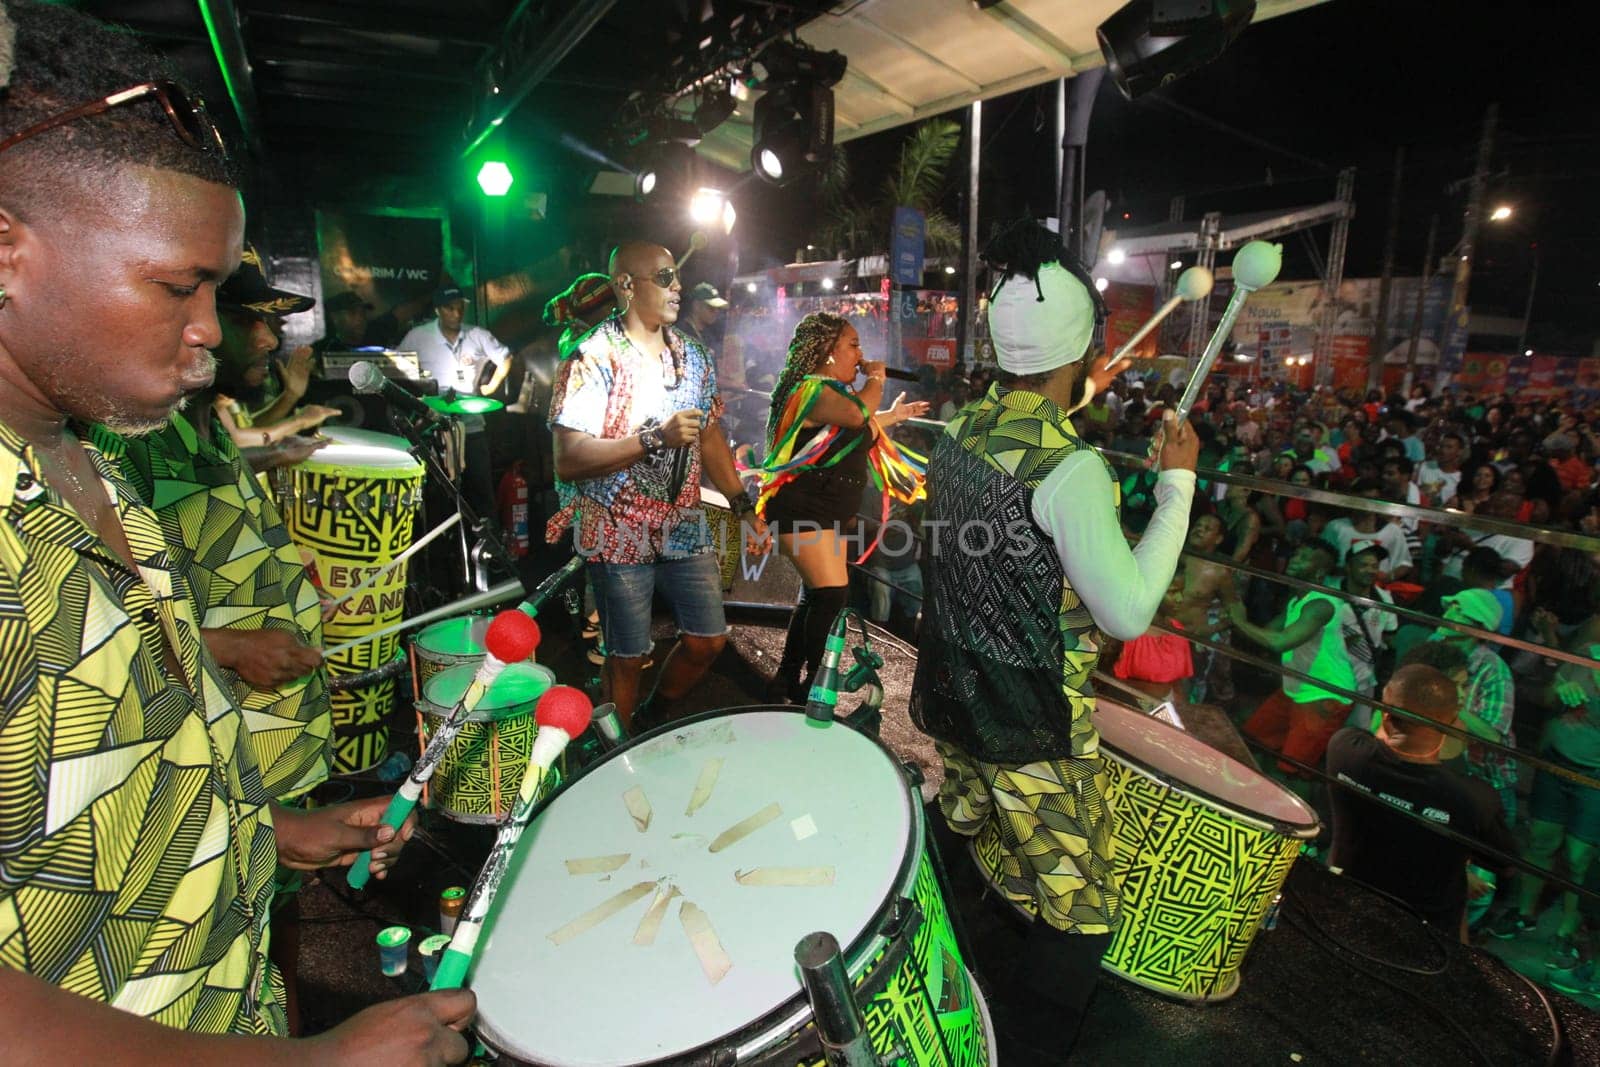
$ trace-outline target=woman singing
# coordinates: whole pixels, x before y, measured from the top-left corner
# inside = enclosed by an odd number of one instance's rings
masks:
[[[869,476],[883,493],[910,504],[922,495],[921,467],[901,456],[883,431],[907,419],[925,414],[928,402],[907,402],[902,392],[887,410],[874,414],[881,400],[886,375],[884,362],[864,360],[857,331],[841,316],[820,311],[806,316],[796,326],[783,371],[772,393],[761,495],[756,507],[777,534],[780,552],[794,563],[804,582],[801,597],[792,615],[782,659],[767,694],[769,702],[803,702],[833,620],[848,601],[848,561],[843,537],[856,525],[856,513]],[[851,385],[862,372],[867,380],[858,392]]]

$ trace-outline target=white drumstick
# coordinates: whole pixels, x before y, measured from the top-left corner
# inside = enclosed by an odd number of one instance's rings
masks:
[[[1240,248],[1233,261],[1234,291],[1217,328],[1210,339],[1176,407],[1176,423],[1182,423],[1200,396],[1200,388],[1210,371],[1248,296],[1274,281],[1282,267],[1282,246],[1262,241],[1251,241]]]
[[[461,516],[459,512],[451,515],[394,559],[326,607],[325,611],[333,612],[377,582],[460,521]]]
[[[1106,366],[1107,371],[1129,357],[1136,346],[1175,309],[1184,302],[1192,302],[1210,294],[1214,281],[1212,272],[1203,266],[1196,265],[1185,270],[1177,280],[1174,295],[1121,346]]]
[[[323,651],[324,659],[328,660],[341,653],[387,635],[421,626],[436,620],[465,614],[478,609],[494,605],[524,594],[525,588],[520,579],[509,579],[482,593],[471,596],[414,617],[371,632]]]
[[[701,230],[696,230],[691,235],[688,249],[676,263],[675,268],[681,270],[694,253],[707,247],[709,241],[705,232]]]

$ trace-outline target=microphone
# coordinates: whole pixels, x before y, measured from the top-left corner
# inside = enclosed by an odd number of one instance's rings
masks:
[[[432,421],[437,421],[442,417],[421,400],[387,378],[373,362],[359,361],[351,365],[349,372],[349,380],[356,394],[381,395],[388,403],[413,415]]]
[[[910,370],[894,367],[885,367],[885,371],[886,377],[900,381],[913,382],[920,382],[921,378],[920,374]]]
[[[839,666],[844,647],[852,609],[847,607],[840,610],[832,623],[805,707],[806,717],[817,725],[830,725],[834,720],[841,680]]]

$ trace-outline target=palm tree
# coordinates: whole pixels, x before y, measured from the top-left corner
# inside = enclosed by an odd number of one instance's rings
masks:
[[[867,201],[850,194],[851,166],[845,147],[836,151],[822,181],[821,192],[826,217],[819,234],[820,247],[845,259],[885,253],[897,205],[921,209],[926,219],[926,251],[931,255],[958,254],[962,238],[960,226],[938,207],[949,166],[959,147],[962,127],[955,121],[938,117],[919,124],[902,145],[897,165],[889,171],[876,196]]]

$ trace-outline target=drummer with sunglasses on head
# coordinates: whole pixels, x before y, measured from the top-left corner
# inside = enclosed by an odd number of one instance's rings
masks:
[[[243,215],[231,168],[209,118],[138,41],[65,7],[0,0],[0,746],[0,1027],[8,1060],[26,1062],[435,1063],[464,1058],[473,997],[462,993],[393,1000],[307,1042],[288,1043],[279,981],[266,957],[274,861],[302,870],[350,863],[367,848],[380,875],[392,865],[409,830],[380,827],[385,798],[300,814],[279,807],[265,784],[257,746],[202,639],[191,587],[157,516],[88,435],[98,422],[123,435],[155,431],[214,377],[209,349],[221,343],[214,295],[242,258]]]
[[[911,707],[916,724],[935,739],[946,771],[938,802],[950,830],[979,840],[973,851],[988,885],[1037,917],[1012,964],[1028,985],[1010,994],[1018,1010],[1048,1019],[1054,1038],[1048,1047],[1030,1048],[1019,1062],[1062,1063],[1074,1043],[1106,949],[1122,918],[1120,891],[1112,863],[1112,809],[1093,716],[1101,631],[1126,641],[1144,634],[1170,584],[1185,539],[1199,442],[1189,426],[1165,415],[1153,515],[1136,549],[1130,550],[1119,521],[1116,481],[1104,459],[1079,436],[1069,415],[1104,384],[1104,357],[1089,374],[1084,364],[1102,309],[1091,282],[1074,269],[1056,234],[1027,219],[998,234],[983,255],[1002,279],[990,301],[989,322],[1002,377],[985,395],[963,407],[941,435],[928,465],[926,530],[943,525],[946,534],[929,548],[922,637]],[[973,534],[974,526],[989,526],[993,539]]]
[[[759,540],[766,532],[739,478],[727,439],[719,424],[723,406],[708,350],[674,328],[680,309],[682,287],[671,252],[659,245],[632,240],[613,250],[608,268],[620,312],[585,335],[571,356],[560,364],[551,407],[556,473],[563,506],[547,526],[547,540],[554,542],[571,526],[577,551],[585,556],[599,611],[605,649],[604,689],[626,725],[638,709],[645,658],[651,651],[652,595],[659,592],[672,608],[681,637],[664,661],[651,701],[651,719],[668,720],[682,713],[684,698],[710,667],[726,642],[719,563],[700,502],[701,466]]]

